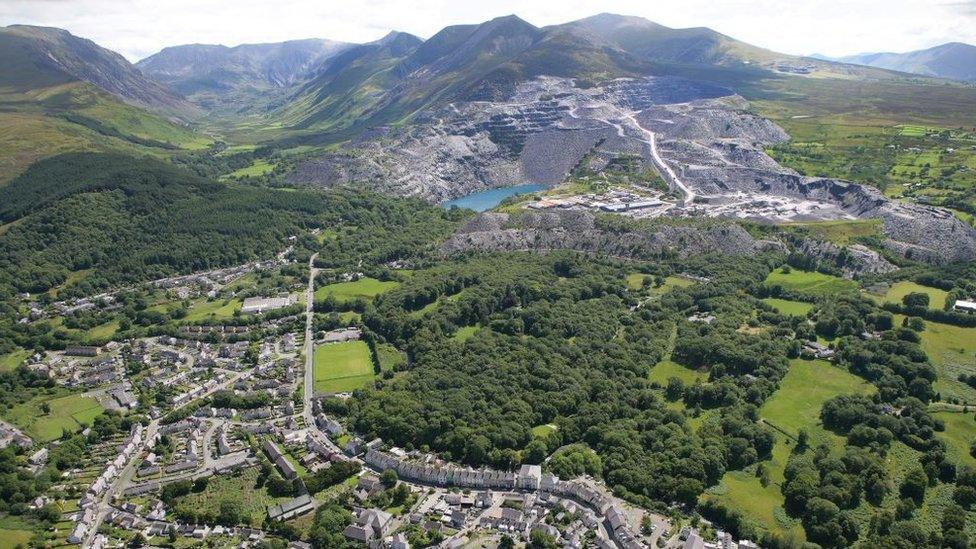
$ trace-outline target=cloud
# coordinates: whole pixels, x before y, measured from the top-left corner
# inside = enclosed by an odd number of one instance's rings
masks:
[[[477,3],[450,0],[237,0],[230,2],[215,0],[0,0],[0,24],[22,23],[61,27],[121,53],[134,61],[168,46],[189,43],[215,43],[228,45],[316,37],[360,43],[379,38],[390,30],[402,30],[425,38],[450,24],[473,23],[514,13],[537,25],[555,24],[601,12],[611,12],[640,16],[673,27],[706,26],[753,44],[787,53],[819,52],[832,55],[881,50],[906,51],[949,41],[976,42],[976,0],[949,0],[941,3],[922,0],[808,0],[800,3],[777,0],[631,0],[483,0]]]

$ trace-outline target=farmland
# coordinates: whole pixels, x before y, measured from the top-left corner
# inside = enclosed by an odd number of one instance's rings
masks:
[[[314,351],[314,368],[315,390],[323,393],[346,392],[361,388],[375,377],[373,365],[367,345],[361,341],[353,341],[330,344],[317,345]]]
[[[944,399],[954,398],[967,403],[976,403],[976,390],[957,380],[961,373],[971,374],[976,371],[976,329],[925,321],[925,328],[921,334],[921,344],[929,358],[937,368],[938,376],[935,386]],[[895,323],[900,323],[904,317],[896,314]]]

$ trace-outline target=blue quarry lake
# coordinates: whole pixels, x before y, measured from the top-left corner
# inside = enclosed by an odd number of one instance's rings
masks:
[[[442,202],[440,205],[445,208],[449,208],[453,206],[461,208],[467,208],[475,211],[480,212],[493,208],[507,198],[514,195],[536,192],[548,188],[544,185],[536,184],[524,184],[515,186],[494,188],[473,193],[453,200]]]

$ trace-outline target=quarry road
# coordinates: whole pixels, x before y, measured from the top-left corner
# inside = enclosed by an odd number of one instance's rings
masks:
[[[656,144],[656,138],[654,133],[640,125],[636,118],[635,113],[624,114],[624,118],[628,120],[642,133],[644,137],[643,141],[649,145],[651,155],[654,162],[658,167],[669,184],[680,188],[684,195],[684,204],[689,205],[694,201],[696,194],[690,187],[681,182],[673,170],[663,159],[658,152]]]

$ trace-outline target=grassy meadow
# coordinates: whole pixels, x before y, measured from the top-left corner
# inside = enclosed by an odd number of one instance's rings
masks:
[[[96,416],[103,412],[101,405],[93,398],[75,394],[64,394],[66,391],[59,391],[54,395],[42,395],[15,406],[4,414],[5,419],[24,430],[26,434],[39,441],[46,442],[57,440],[65,429],[73,432],[86,425],[90,425]],[[51,412],[45,413],[41,407],[46,402]]]
[[[787,289],[815,296],[824,296],[846,291],[856,290],[858,286],[856,282],[834,276],[812,271],[804,271],[797,269],[790,269],[787,273],[782,269],[775,269],[767,277],[764,283],[768,286],[778,285]]]

